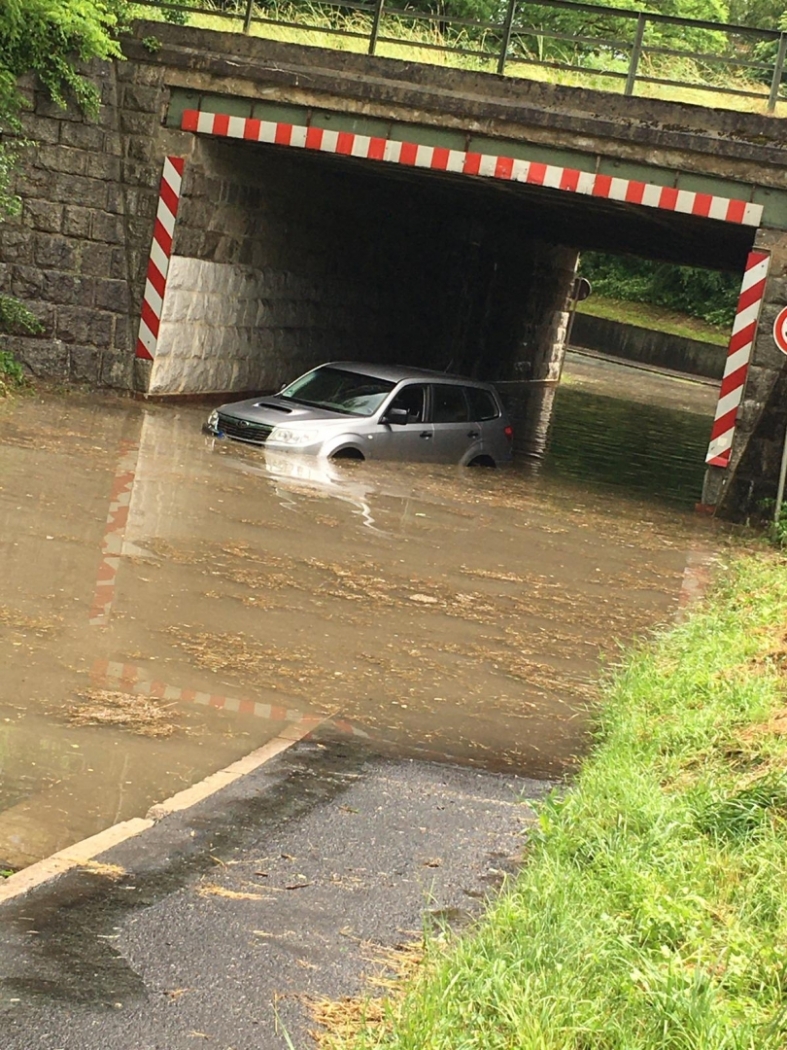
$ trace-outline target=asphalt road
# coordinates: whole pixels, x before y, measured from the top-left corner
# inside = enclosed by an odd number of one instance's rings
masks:
[[[541,796],[549,784],[453,766],[392,759],[340,740],[325,738],[299,744],[242,780],[183,813],[176,813],[98,859],[119,869],[78,869],[0,908],[0,1050],[192,1050],[196,1047],[249,1050],[310,1047],[315,1023],[308,1003],[373,991],[365,979],[379,965],[379,951],[420,939],[423,928],[460,927],[479,913],[483,901],[517,865],[532,812],[521,800]]]

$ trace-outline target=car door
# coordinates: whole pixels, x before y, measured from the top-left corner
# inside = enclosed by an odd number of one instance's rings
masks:
[[[431,418],[434,429],[434,435],[432,441],[433,459],[440,462],[461,463],[474,447],[478,446],[480,441],[480,426],[472,421],[467,400],[462,386],[453,384],[433,384],[431,391]]]
[[[367,443],[367,447],[374,450],[370,453],[374,458],[393,459],[407,461],[429,461],[434,458],[432,442],[434,428],[427,420],[427,388],[426,384],[412,383],[401,388],[386,408],[383,418],[390,409],[399,409],[407,412],[407,422],[402,424],[380,422],[376,428],[371,441]]]
[[[496,463],[504,462],[511,458],[511,449],[510,426],[506,435],[507,421],[503,416],[498,402],[490,391],[481,387],[466,386],[465,391],[469,406],[471,419],[480,433],[480,451],[492,457]]]

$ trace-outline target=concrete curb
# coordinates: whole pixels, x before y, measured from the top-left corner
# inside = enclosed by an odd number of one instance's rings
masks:
[[[17,898],[73,869],[78,868],[114,847],[142,834],[170,815],[188,809],[256,770],[309,735],[322,723],[329,720],[304,717],[300,722],[287,726],[281,733],[247,755],[150,808],[144,818],[134,818],[114,825],[95,835],[80,841],[15,873],[0,883],[0,905]]]

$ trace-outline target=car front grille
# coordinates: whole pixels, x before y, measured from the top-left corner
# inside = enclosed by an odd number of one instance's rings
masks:
[[[232,439],[261,444],[265,443],[273,430],[273,426],[232,417],[219,413],[218,422],[218,429],[224,434]]]

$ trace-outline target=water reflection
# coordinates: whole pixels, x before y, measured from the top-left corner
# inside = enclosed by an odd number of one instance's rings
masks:
[[[571,354],[567,363],[565,380],[555,401],[548,439],[544,468],[550,476],[577,479],[596,486],[613,486],[628,493],[642,493],[659,500],[692,506],[701,498],[704,465],[718,385],[704,384]]]
[[[253,749],[295,716],[333,717],[343,732],[358,732],[397,750],[552,776],[570,767],[583,740],[584,709],[592,697],[599,655],[675,612],[688,550],[711,543],[707,526],[656,499],[629,496],[639,474],[612,494],[595,483],[625,478],[633,439],[623,436],[627,419],[667,426],[673,439],[680,421],[604,402],[604,392],[561,389],[545,470],[538,478],[526,469],[477,471],[395,464],[329,464],[229,445],[210,447],[200,433],[202,410],[51,398],[17,402],[0,441],[0,862],[22,864],[120,819],[144,813],[149,804]],[[76,705],[104,691],[164,703],[173,731],[166,739],[148,738],[118,724],[74,725]],[[683,500],[690,487],[674,467],[651,466],[649,488],[663,478],[662,498]],[[664,437],[649,430],[651,448],[663,455]]]

